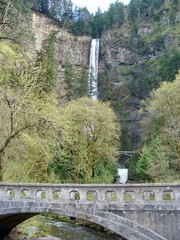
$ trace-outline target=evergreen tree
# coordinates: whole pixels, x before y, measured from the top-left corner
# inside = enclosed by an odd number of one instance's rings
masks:
[[[170,50],[163,55],[160,59],[160,65],[159,74],[162,80],[160,81],[170,81],[174,80],[176,75],[178,72],[180,65],[180,51],[178,49],[174,48],[171,50]]]
[[[173,5],[176,5],[174,6],[178,5],[179,1],[180,0],[172,0]]]
[[[139,14],[139,0],[131,0],[128,6],[128,19],[133,22],[136,20]]]
[[[75,93],[77,93],[76,88],[77,90],[77,85],[75,77],[74,69],[72,64],[69,59],[71,58],[67,57],[65,63],[65,79],[66,89],[65,87],[66,93],[66,98],[68,101],[73,99],[75,97]]]
[[[116,12],[115,8],[115,4],[113,3],[111,3],[108,10],[107,14],[108,20],[106,24],[110,25],[108,26],[111,27],[112,27],[115,22],[115,10]]]
[[[72,27],[71,32],[76,35],[91,35],[92,18],[89,12],[86,7],[82,8],[75,8],[74,15],[74,23]]]
[[[125,11],[124,4],[120,2],[116,1],[115,4],[115,22],[118,27],[119,27],[124,23],[125,19]]]
[[[50,93],[54,87],[55,83],[56,75],[55,70],[55,66],[54,49],[55,37],[55,33],[54,33],[50,35],[49,38],[44,41],[42,45],[42,50],[38,53],[37,57],[36,66],[41,70],[38,76],[37,80],[38,82],[42,87],[40,91],[47,93]]]
[[[95,38],[100,38],[102,33],[104,29],[104,22],[103,13],[102,13],[100,8],[98,6],[98,9],[96,13],[95,13],[93,25],[92,30],[92,37]]]
[[[78,84],[77,88],[78,98],[81,97],[87,96],[88,94],[88,74],[87,70],[85,66],[82,66],[81,71],[81,72],[80,76],[78,80]]]
[[[147,115],[143,121],[143,131],[145,143],[142,149],[141,155],[138,161],[136,168],[140,178],[144,180],[159,181],[168,181],[174,181],[175,178],[179,179],[180,163],[180,134],[179,136],[180,128],[180,97],[179,93],[180,89],[180,74],[178,74],[173,82],[166,82],[162,83],[160,87],[156,90],[152,92],[150,99],[147,100],[146,104],[146,109]]]
[[[152,2],[152,6],[156,9],[158,9],[164,4],[165,0],[153,0]]]

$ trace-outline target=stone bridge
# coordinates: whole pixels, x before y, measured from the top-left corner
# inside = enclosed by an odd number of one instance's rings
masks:
[[[180,184],[124,184],[126,185],[116,184],[107,185],[101,184],[95,185],[85,184],[81,185],[75,184],[52,185],[48,184],[18,184],[0,183],[0,240],[5,239],[11,230],[20,223],[29,218],[38,214],[44,213],[49,214],[56,214],[84,219],[105,227],[120,235],[128,240],[180,240]]]

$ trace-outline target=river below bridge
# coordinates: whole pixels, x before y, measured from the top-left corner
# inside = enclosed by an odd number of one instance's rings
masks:
[[[11,235],[11,240],[25,240],[23,239],[30,240],[81,240],[119,240],[123,239],[119,236],[110,233],[97,230],[93,228],[82,225],[78,223],[65,222],[50,218],[45,216],[41,216],[40,218],[37,218],[37,221],[40,221],[43,229],[47,228],[47,236],[43,237],[35,237],[34,238],[33,233],[37,231],[37,227],[33,226],[34,225],[26,227],[28,229],[23,229],[28,232],[27,236],[23,237],[19,235]]]

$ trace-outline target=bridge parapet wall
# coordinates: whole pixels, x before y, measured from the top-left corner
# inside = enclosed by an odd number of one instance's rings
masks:
[[[169,240],[179,240],[180,224],[180,184],[112,184],[108,185],[104,184],[93,185],[89,184],[59,184],[55,185],[47,184],[20,184],[0,183],[0,239],[2,239],[19,223],[30,217],[40,213],[58,214],[83,218],[107,227],[128,239],[137,240],[135,239],[145,240],[149,239],[154,240],[164,239]]]
[[[0,183],[0,200],[9,201],[17,200],[26,201],[36,201],[57,202],[68,203],[89,204],[96,203],[101,208],[109,206],[116,209],[126,205],[132,206],[151,205],[159,207],[170,206],[170,207],[174,206],[175,208],[179,206],[180,198],[180,184],[113,184],[107,185],[101,184],[97,185],[85,184],[81,185],[77,184],[59,184],[55,185],[45,184],[18,184]]]

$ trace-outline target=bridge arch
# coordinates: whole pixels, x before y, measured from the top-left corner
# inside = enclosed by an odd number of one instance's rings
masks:
[[[179,240],[180,222],[180,184],[111,184],[107,185],[103,184],[28,184],[18,184],[0,183],[0,239],[7,235],[10,230],[23,221],[35,215],[42,213],[53,214],[57,214],[85,219],[108,228],[129,240],[161,240],[168,239]]]
[[[73,217],[89,221],[95,223],[108,229],[118,234],[124,238],[128,240],[151,240],[149,239],[158,240],[166,240],[156,233],[142,226],[124,218],[108,212],[96,210],[93,206],[85,210],[81,211],[83,209],[79,206],[69,206],[61,204],[54,204],[50,205],[43,202],[32,202],[27,205],[23,206],[21,202],[16,202],[15,205],[20,207],[12,207],[4,208],[4,214],[0,218],[1,228],[3,225],[4,229],[0,234],[0,239],[2,239],[9,234],[12,229],[24,221],[36,215],[41,214],[55,214],[64,216]]]

